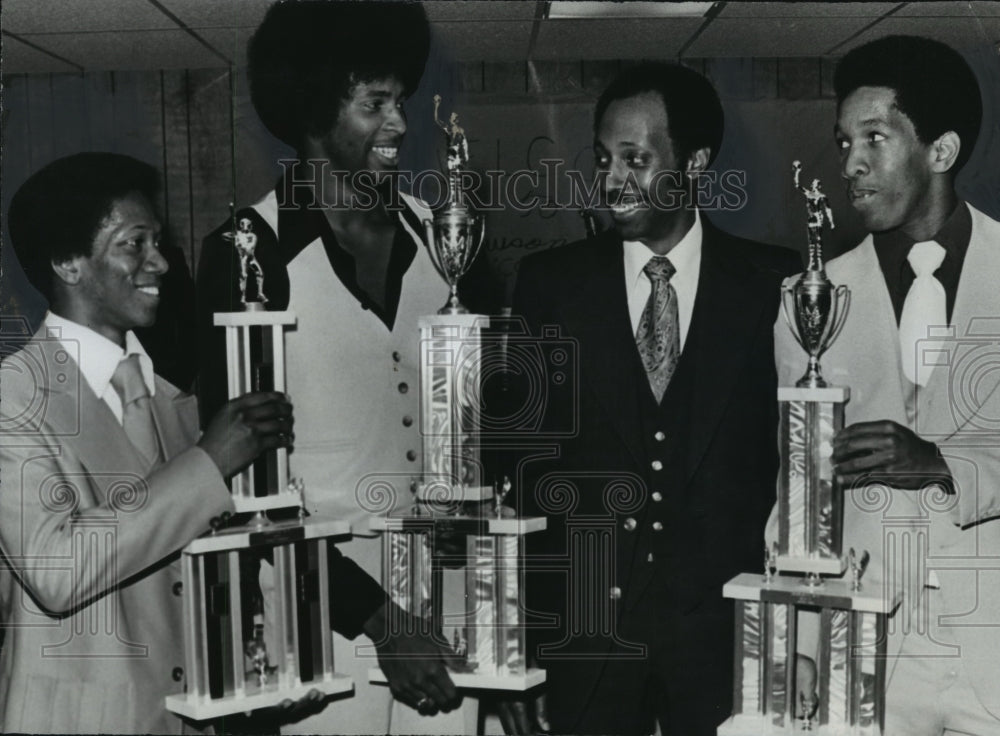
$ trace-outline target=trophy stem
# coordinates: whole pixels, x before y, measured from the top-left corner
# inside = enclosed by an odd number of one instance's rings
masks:
[[[828,385],[821,375],[819,360],[818,356],[810,355],[806,373],[796,383],[796,388],[826,388]]]
[[[468,310],[460,303],[457,291],[457,283],[453,283],[451,286],[451,292],[447,302],[438,312],[438,314],[467,314]]]

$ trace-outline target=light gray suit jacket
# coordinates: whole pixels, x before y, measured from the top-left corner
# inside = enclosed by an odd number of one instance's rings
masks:
[[[0,466],[0,540],[5,564],[0,569],[0,609],[7,632],[0,661],[0,732],[180,732],[184,723],[164,709],[164,695],[183,690],[183,649],[182,604],[178,550],[209,528],[209,518],[233,509],[231,498],[216,465],[196,444],[198,432],[196,401],[158,377],[152,406],[166,461],[151,468],[140,456],[106,404],[94,394],[78,370],[78,363],[59,342],[37,333],[22,350],[4,360],[2,375]]]
[[[952,316],[954,336],[942,341],[942,350],[929,357],[938,363],[927,386],[919,391],[912,422],[907,413],[895,315],[870,235],[858,246],[827,264],[827,274],[834,284],[845,284],[851,289],[851,306],[843,332],[821,361],[825,379],[833,385],[850,386],[851,398],[846,407],[846,424],[887,419],[912,428],[919,436],[937,443],[953,475],[957,494],[947,495],[934,485],[917,492],[873,484],[846,491],[844,548],[867,549],[872,555],[865,581],[885,581],[890,588],[903,590],[904,602],[890,624],[890,650],[898,650],[903,634],[926,634],[933,654],[961,656],[982,703],[1000,717],[1000,512],[1000,376],[996,344],[1000,336],[1000,224],[971,207],[972,231]],[[775,350],[780,385],[792,385],[804,370],[805,356],[782,318],[775,324]],[[940,581],[944,610],[926,611],[924,584],[931,569]],[[938,643],[946,627],[960,649]]]

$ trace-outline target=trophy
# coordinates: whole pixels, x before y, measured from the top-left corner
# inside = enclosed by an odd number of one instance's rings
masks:
[[[860,580],[870,555],[842,554],[843,494],[834,481],[831,456],[834,436],[842,429],[849,388],[829,386],[822,378],[818,359],[834,341],[844,325],[850,300],[846,286],[833,287],[823,270],[821,232],[827,221],[833,227],[832,212],[817,178],[807,189],[800,184],[801,164],[793,162],[794,185],[807,199],[809,255],[807,271],[782,292],[785,320],[809,357],[807,372],[794,387],[779,387],[781,468],[778,487],[778,541],[764,550],[764,575],[743,573],[724,585],[723,596],[736,600],[733,717],[719,728],[719,736],[741,736],[814,732],[821,736],[882,736],[884,729],[887,639],[886,624],[901,600],[900,592],[890,596],[881,585],[863,586]],[[818,698],[797,691],[799,614],[813,617],[819,631],[819,650],[815,652]],[[821,574],[840,578],[823,580]]]
[[[779,570],[807,574],[809,583],[818,584],[820,574],[842,575],[846,564],[842,557],[843,494],[835,485],[831,460],[833,438],[844,425],[844,406],[851,395],[847,387],[830,387],[822,377],[818,359],[835,340],[845,323],[851,295],[845,285],[835,286],[827,278],[822,259],[822,232],[825,222],[833,226],[832,212],[817,178],[806,188],[800,184],[801,164],[796,160],[793,164],[794,185],[806,198],[809,253],[807,269],[792,286],[782,288],[784,316],[793,334],[808,355],[808,367],[805,375],[792,387],[779,387],[781,470],[778,489],[779,547],[776,563]]]
[[[372,518],[370,528],[383,534],[383,585],[400,607],[431,622],[433,631],[451,651],[448,663],[454,684],[461,687],[523,691],[545,681],[545,671],[527,666],[523,595],[524,535],[546,528],[545,517],[521,518],[502,503],[513,487],[507,478],[492,487],[483,482],[480,455],[480,398],[481,370],[485,353],[481,331],[490,325],[488,316],[471,314],[457,301],[457,283],[475,258],[483,237],[482,220],[469,212],[461,188],[461,173],[468,160],[467,142],[453,112],[448,126],[438,120],[439,95],[435,97],[435,120],[448,134],[449,197],[447,206],[426,224],[429,247],[438,269],[452,289],[447,306],[438,313],[420,318],[420,423],[422,443],[422,476],[413,483],[417,503],[411,511]],[[368,677],[375,682],[386,682],[381,669],[372,668]],[[446,537],[451,547],[435,543]]]
[[[837,338],[845,322],[849,307],[850,293],[845,285],[834,287],[827,277],[823,266],[821,236],[823,227],[826,222],[834,229],[833,215],[818,179],[814,179],[808,189],[800,184],[801,165],[799,161],[793,161],[794,186],[806,196],[808,219],[807,226],[809,242],[807,269],[791,287],[785,286],[782,290],[782,305],[785,318],[796,339],[809,356],[807,371],[795,384],[801,388],[822,388],[828,386],[821,376],[819,358]]]
[[[166,709],[195,720],[215,718],[299,699],[314,689],[328,695],[352,692],[353,680],[334,671],[330,601],[329,558],[332,544],[350,536],[350,523],[306,517],[304,482],[291,476],[287,449],[282,447],[259,458],[252,466],[232,478],[231,490],[237,516],[213,519],[212,532],[191,542],[181,551],[182,581],[175,586],[175,593],[184,597],[184,646],[186,691],[166,697]],[[257,240],[250,220],[244,217],[231,235],[241,256],[240,287],[244,310],[214,314],[214,324],[226,329],[228,396],[234,398],[252,390],[285,391],[284,333],[297,319],[291,311],[267,311],[264,306],[263,274],[252,253]],[[247,272],[255,273],[256,298],[247,298]]]
[[[444,130],[448,143],[447,205],[435,213],[432,220],[423,220],[430,253],[435,266],[450,287],[450,296],[445,306],[440,310],[439,314],[464,314],[468,311],[460,302],[458,296],[458,282],[467,271],[480,250],[484,236],[484,221],[482,216],[474,214],[469,207],[463,189],[463,174],[469,161],[468,143],[463,128],[459,126],[457,113],[451,113],[448,124],[441,121],[438,114],[441,99],[440,95],[434,95],[434,113],[435,123]]]

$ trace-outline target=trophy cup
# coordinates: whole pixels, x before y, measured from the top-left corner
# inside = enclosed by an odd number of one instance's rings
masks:
[[[527,667],[523,596],[524,535],[546,528],[545,518],[518,518],[502,501],[512,488],[507,478],[499,489],[484,484],[480,459],[480,386],[484,349],[481,330],[489,326],[489,317],[469,313],[457,300],[457,283],[475,258],[483,238],[482,220],[470,212],[461,188],[463,167],[468,163],[468,144],[453,112],[448,126],[438,120],[439,96],[435,96],[435,119],[448,135],[448,205],[426,224],[429,250],[451,293],[447,304],[438,314],[420,318],[420,420],[423,465],[421,478],[413,483],[417,502],[412,512],[372,518],[370,528],[383,534],[383,584],[399,607],[430,621],[439,638],[452,649],[451,677],[456,686],[523,691],[545,681],[545,671]],[[442,534],[463,547],[459,553],[445,553],[434,544]],[[374,667],[368,674],[373,682],[386,682],[383,671]]]
[[[459,126],[457,113],[451,113],[448,124],[440,120],[438,114],[441,99],[440,95],[434,95],[434,115],[436,124],[444,130],[448,143],[447,169],[448,196],[446,205],[435,213],[432,220],[423,220],[427,241],[434,265],[450,287],[450,294],[446,304],[438,314],[466,314],[467,310],[458,300],[458,282],[468,270],[481,248],[485,231],[483,218],[473,213],[469,207],[463,188],[463,175],[469,160],[468,145],[464,130]]]
[[[863,588],[861,580],[869,553],[842,555],[843,494],[834,481],[831,457],[833,438],[844,425],[844,409],[850,390],[825,384],[818,360],[842,330],[850,304],[846,286],[832,286],[822,263],[821,233],[826,221],[833,227],[832,213],[817,178],[808,188],[800,186],[801,163],[793,162],[795,187],[807,197],[809,256],[807,271],[782,293],[785,320],[809,358],[806,374],[792,387],[779,387],[781,466],[778,491],[778,542],[765,550],[765,574],[742,573],[724,585],[723,596],[736,600],[733,717],[719,728],[719,736],[741,736],[814,732],[821,736],[882,736],[884,728],[887,636],[886,623],[900,602],[901,594],[886,595],[880,584]],[[812,698],[797,692],[796,676],[799,615],[812,616],[820,634],[816,657],[818,700],[813,714]],[[850,578],[821,580],[820,575],[843,576],[849,562]]]
[[[328,695],[353,691],[353,680],[334,671],[328,557],[333,542],[350,536],[350,523],[306,517],[303,482],[291,477],[287,449],[281,448],[258,459],[252,466],[233,478],[231,490],[237,514],[233,518],[213,519],[212,532],[191,542],[182,552],[182,582],[175,585],[175,593],[184,596],[184,639],[186,692],[165,698],[168,710],[197,721],[279,704],[286,699],[298,700],[314,689]],[[244,217],[230,235],[241,257],[240,286],[243,311],[214,314],[214,324],[226,328],[228,398],[259,390],[285,391],[284,330],[297,322],[291,311],[271,312],[264,309],[263,274],[252,253],[256,240],[250,219]],[[255,273],[255,296],[247,298],[247,272]],[[284,511],[284,520],[272,521],[265,514]]]

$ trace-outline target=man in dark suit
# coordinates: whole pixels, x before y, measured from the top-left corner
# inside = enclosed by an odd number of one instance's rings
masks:
[[[649,733],[657,719],[663,734],[710,735],[731,710],[733,605],[721,597],[721,585],[737,572],[761,567],[764,523],[773,500],[778,461],[776,446],[777,408],[772,331],[783,277],[801,268],[794,252],[736,238],[716,229],[692,202],[698,175],[709,166],[723,135],[723,111],[710,82],[689,68],[647,63],[627,70],[606,89],[596,106],[594,150],[614,228],[593,238],[527,258],[521,265],[512,309],[542,341],[544,326],[558,326],[558,339],[575,343],[578,381],[575,397],[546,395],[544,428],[550,437],[563,432],[555,453],[524,456],[518,469],[521,511],[548,517],[548,532],[530,537],[528,605],[539,617],[534,633],[539,664],[548,670],[548,713],[554,733]]]

